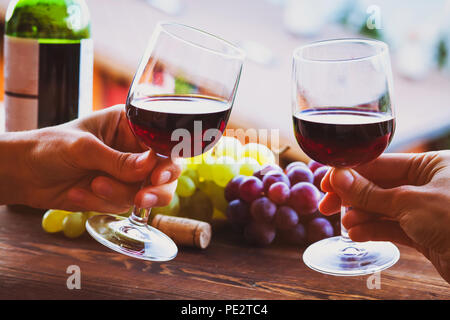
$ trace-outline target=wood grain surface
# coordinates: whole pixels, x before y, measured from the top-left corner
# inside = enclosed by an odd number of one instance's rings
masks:
[[[203,251],[192,248],[181,248],[177,257],[173,261],[161,263],[141,261],[114,252],[98,243],[87,234],[73,240],[65,238],[62,234],[46,234],[41,227],[41,214],[28,212],[14,212],[4,206],[0,206],[0,299],[7,299],[290,299],[450,299],[450,286],[440,277],[431,264],[423,256],[412,249],[400,246],[401,258],[396,265],[381,273],[381,289],[367,289],[367,277],[338,277],[323,275],[308,269],[301,260],[302,248],[273,245],[267,248],[255,248],[244,245],[241,238],[231,232],[229,226],[223,223],[214,223],[213,228],[213,239],[210,247]],[[65,284],[69,275],[66,271],[69,265],[78,265],[81,270],[81,290],[69,290]]]

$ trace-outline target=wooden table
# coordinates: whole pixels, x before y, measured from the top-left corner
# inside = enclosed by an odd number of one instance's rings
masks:
[[[59,234],[46,234],[41,227],[41,215],[29,212],[13,212],[4,206],[0,206],[0,299],[446,299],[450,299],[450,286],[440,277],[431,264],[420,254],[409,248],[400,246],[401,258],[396,265],[381,273],[381,289],[367,289],[367,277],[336,277],[324,275],[310,270],[301,261],[301,249],[277,245],[266,248],[254,248],[243,245],[240,237],[232,233],[227,225],[222,223],[214,225],[213,239],[210,247],[203,251],[191,248],[181,248],[177,257],[173,261],[161,263],[141,261],[113,252],[90,238],[87,233],[78,239],[70,240]],[[66,272],[69,265],[78,265],[81,271],[81,290],[67,290],[66,281],[69,276]]]

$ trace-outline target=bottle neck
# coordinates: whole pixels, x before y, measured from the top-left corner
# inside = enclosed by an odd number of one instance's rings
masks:
[[[90,17],[87,5],[84,0],[20,0],[17,2],[11,1],[7,11],[6,18],[5,31],[6,35],[16,37],[48,40],[52,39],[73,41],[90,38]]]

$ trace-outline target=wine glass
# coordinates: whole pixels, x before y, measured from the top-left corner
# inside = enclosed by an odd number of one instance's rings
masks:
[[[131,85],[126,102],[126,114],[131,130],[139,140],[154,151],[159,158],[193,157],[201,154],[212,148],[218,141],[226,127],[238,86],[244,57],[243,51],[226,41],[193,27],[174,23],[158,23]],[[98,241],[113,250],[140,259],[156,261],[165,261],[173,259],[177,253],[177,248],[173,241],[163,233],[148,225],[151,208],[139,208],[135,206],[129,218],[112,215],[100,215],[89,218],[86,225],[88,232]]]
[[[353,168],[375,159],[387,148],[393,136],[395,128],[392,93],[392,74],[388,46],[382,41],[359,39],[339,39],[316,42],[297,48],[293,56],[293,119],[295,136],[302,150],[315,161],[337,168]],[[314,270],[331,275],[348,276],[369,274],[383,270],[395,264],[399,258],[399,252],[396,246],[389,242],[375,241],[356,243],[351,241],[346,230],[341,223],[341,236],[321,240],[309,246],[303,254],[304,263]],[[350,208],[343,204],[341,208],[341,221]]]

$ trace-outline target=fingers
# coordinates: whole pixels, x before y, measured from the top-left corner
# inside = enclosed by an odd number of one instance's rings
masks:
[[[319,210],[322,214],[327,215],[331,215],[339,212],[340,210],[341,204],[341,200],[339,196],[335,193],[330,192],[324,195],[324,197],[319,204]]]
[[[134,201],[136,205],[140,208],[147,208],[165,206],[169,204],[176,189],[177,184],[177,180],[175,180],[170,183],[156,186],[150,185],[140,190],[136,195]]]
[[[93,170],[105,172],[119,180],[130,183],[134,182],[143,181],[150,173],[155,166],[157,162],[156,156],[153,152],[147,151],[143,153],[138,153],[120,152],[108,146],[91,134],[87,134],[79,137],[69,146],[69,153],[71,160],[75,165],[89,170]]]
[[[327,172],[323,178],[321,182],[321,188],[323,192],[332,192],[334,191],[332,186],[331,185],[330,181],[330,177],[332,173],[334,170],[334,168],[330,168]]]
[[[67,202],[66,204],[67,210],[76,211],[95,211],[107,213],[114,213],[118,214],[126,212],[129,210],[130,206],[118,205],[108,200],[103,199],[99,197],[92,192],[78,187],[75,187],[68,191],[67,196]]]
[[[378,185],[387,188],[391,188],[410,183],[412,183],[411,178],[408,176],[411,166],[417,158],[417,154],[399,153],[386,153],[374,160],[357,168],[356,171],[369,180],[372,181]]]
[[[77,128],[91,133],[107,145],[110,146],[119,151],[125,152],[140,153],[149,149],[142,145],[134,135],[128,124],[127,118],[125,112],[125,107],[123,104],[113,106],[96,111],[88,116],[67,124],[69,126],[73,126]]]
[[[121,208],[135,204],[140,207],[147,208],[164,206],[170,203],[173,193],[175,192],[177,180],[181,173],[182,168],[178,162],[174,162],[169,159],[151,159],[151,154],[142,161],[147,161],[148,168],[154,167],[150,175],[151,185],[141,188],[141,182],[145,180],[145,176],[137,183],[125,183],[128,181],[117,180],[113,177],[100,176],[93,179],[90,185],[93,193],[96,197],[109,202],[110,206],[120,207]]]
[[[416,247],[413,242],[406,234],[400,226],[398,222],[390,220],[386,220],[384,216],[376,213],[366,212],[355,209],[350,209],[342,219],[342,224],[348,231],[349,236],[352,240],[357,242],[374,241],[389,241],[399,243],[413,247]]]
[[[379,220],[375,221],[372,221],[354,226],[348,230],[349,237],[354,241],[358,242],[373,241],[389,241],[398,243],[410,246],[415,247],[414,243],[405,233],[401,228],[397,222],[391,221],[384,221]]]
[[[132,206],[134,198],[140,188],[140,183],[134,184],[125,184],[114,179],[109,177],[100,176],[93,179],[90,186],[93,193],[97,196],[103,199],[111,202],[119,206]]]
[[[147,151],[143,153],[130,153],[117,151],[104,144],[98,139],[89,136],[78,139],[70,153],[78,164],[88,169],[105,172],[118,180],[128,183],[133,183],[145,180],[151,173],[150,182],[154,185],[158,185],[174,181],[179,177],[182,169],[179,163],[170,159],[160,159],[151,151]]]
[[[109,177],[100,176],[93,179],[91,183],[92,192],[98,197],[103,199],[119,207],[124,207],[133,205],[134,199],[139,199],[139,205],[147,208],[157,206],[164,206],[170,203],[173,194],[176,188],[176,173],[172,175],[174,177],[167,187],[167,182],[161,185],[152,186],[148,186],[141,189],[141,184],[126,184]],[[163,172],[169,170],[170,165],[167,164],[158,169]]]
[[[181,171],[181,167],[173,161],[169,159],[159,160],[155,153],[150,151],[142,152],[142,146],[134,136],[126,120],[126,116],[123,105],[119,105],[97,112],[88,118],[81,120],[79,127],[89,132],[81,134],[75,138],[73,142],[69,144],[69,156],[75,164],[86,169],[100,171],[104,172],[117,179],[126,183],[132,183],[145,180],[151,174],[150,180],[153,185],[157,185],[167,183],[177,179]],[[104,121],[112,122],[107,125],[103,124]],[[125,150],[134,152],[122,152],[118,150]],[[156,163],[159,166],[155,169]]]
[[[157,159],[155,154],[149,151],[142,153],[124,153],[116,151],[105,146],[105,148],[101,148],[103,152],[99,152],[99,159],[96,159],[97,170],[101,170],[109,174],[119,180],[126,182],[134,182],[143,181],[155,167],[157,163]]]
[[[392,188],[407,184],[412,184],[414,179],[409,174],[412,163],[418,159],[415,154],[383,154],[378,158],[368,163],[354,169],[359,173],[359,174],[383,188]],[[331,174],[334,169],[333,168],[327,172],[322,181],[321,187],[324,192],[332,192],[334,191],[330,181]]]
[[[165,206],[169,204],[176,189],[177,184],[177,180],[170,183],[158,186],[149,186],[139,190],[139,186],[128,186],[107,177],[96,177],[91,184],[92,191],[77,187],[70,189],[67,194],[67,209],[75,211],[95,211],[109,213],[123,213],[128,211],[134,201],[137,206],[143,208],[147,208]],[[106,183],[111,185],[109,196],[102,194]]]
[[[393,217],[398,214],[394,202],[399,192],[396,188],[390,189],[384,189],[379,187],[359,174],[355,171],[350,169],[334,169],[331,174],[330,179],[330,183],[335,193],[342,199],[342,203],[365,211],[378,213]]]
[[[114,146],[114,148],[120,151],[126,151],[136,153],[143,152],[149,148],[139,139],[135,136],[129,125],[124,106],[120,106],[120,118],[118,122],[117,128],[114,129],[114,135],[109,139],[104,141],[109,145]]]
[[[158,159],[157,165],[152,172],[150,179],[151,185],[160,185],[172,182],[176,180],[180,176],[182,169],[180,163],[176,160],[172,161],[172,160],[168,158],[166,159]]]
[[[109,135],[113,135],[118,125],[124,109],[124,105],[115,105],[94,112],[85,117],[81,118],[74,122],[69,124],[78,128],[82,130],[90,132],[100,139],[104,141]]]
[[[350,229],[355,226],[360,224],[367,223],[372,221],[379,220],[383,219],[383,216],[379,214],[361,211],[356,209],[350,209],[345,215],[342,219],[342,223],[343,225],[346,229]]]

